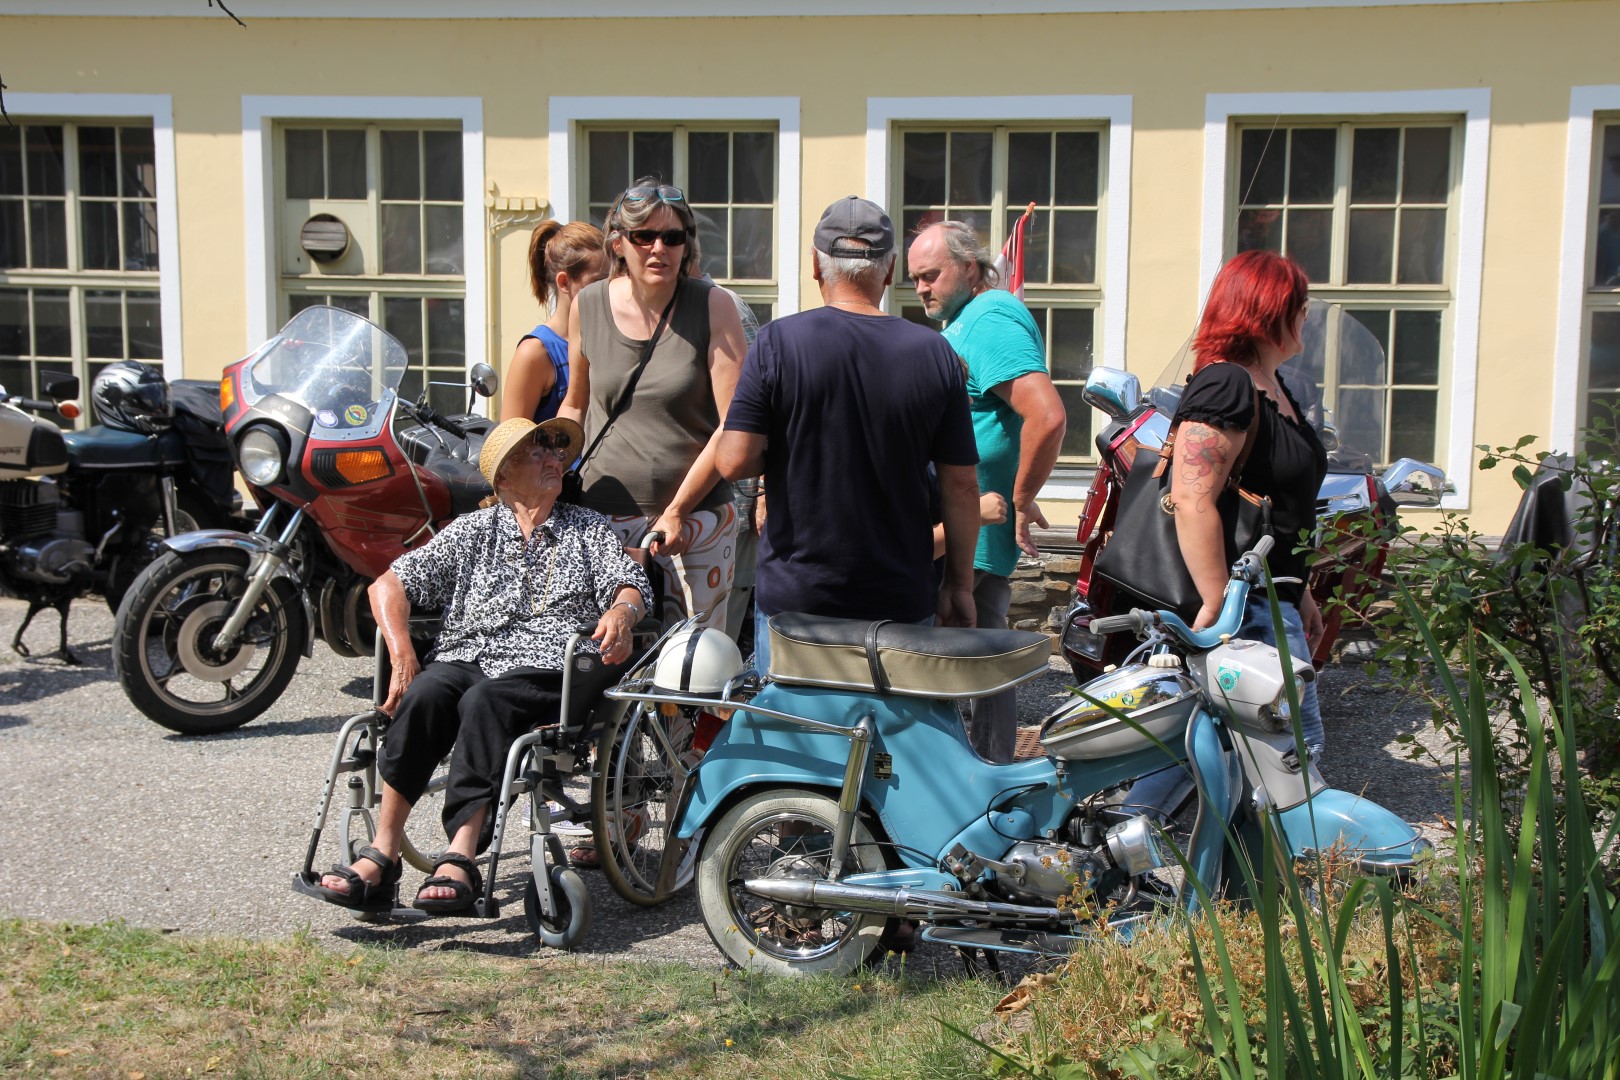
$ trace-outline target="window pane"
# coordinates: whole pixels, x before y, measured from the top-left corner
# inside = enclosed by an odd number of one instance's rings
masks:
[[[1237,252],[1260,249],[1280,252],[1282,248],[1282,211],[1274,209],[1251,209],[1240,212],[1237,225]]]
[[[910,282],[909,271],[905,265],[905,254],[909,251],[908,240],[922,229],[943,220],[943,215],[938,210],[908,210],[902,216],[900,234],[897,239],[901,256],[900,272],[904,281]]]
[[[686,194],[693,202],[722,203],[729,200],[729,135],[724,132],[693,132],[688,137],[688,174]]]
[[[1588,360],[1588,387],[1595,389],[1620,389],[1620,311],[1599,311],[1592,314],[1590,354]],[[0,333],[4,333],[3,320],[0,320]],[[1,345],[0,352],[7,351]]]
[[[128,127],[120,129],[122,157],[121,192],[125,197],[154,198],[156,194],[155,161],[155,147],[152,128],[148,127]]]
[[[612,203],[627,185],[629,178],[629,132],[590,132],[588,136],[589,173],[588,186],[590,200],[594,203]]]
[[[366,199],[368,194],[365,132],[358,130],[329,130],[327,134],[328,164],[328,197],[332,199]]]
[[[26,265],[26,240],[24,228],[24,203],[20,200],[0,200],[0,269],[22,267]]]
[[[458,275],[464,273],[463,243],[463,206],[426,205],[422,208],[426,229],[426,272],[432,274],[447,274]]]
[[[0,362],[0,387],[11,393],[26,396],[36,396],[36,390],[33,384],[33,365],[26,361],[7,360]],[[0,299],[0,308],[3,308],[4,301]],[[5,352],[0,346],[0,356]]]
[[[1383,385],[1386,381],[1390,313],[1387,309],[1376,311],[1356,311],[1348,314],[1372,332],[1377,348],[1341,348],[1339,356],[1339,381],[1341,385]],[[1354,327],[1345,327],[1342,333],[1349,339]]]
[[[1325,283],[1329,280],[1331,261],[1331,237],[1332,213],[1331,209],[1313,210],[1290,209],[1287,213],[1287,254],[1302,266],[1310,282]]]
[[[759,327],[764,327],[773,319],[772,305],[765,303],[749,303],[749,307],[753,313]]]
[[[954,205],[980,205],[990,203],[992,195],[992,180],[991,176],[993,137],[989,132],[954,133],[951,140],[949,202]]]
[[[732,136],[732,198],[738,203],[773,203],[775,199],[775,157],[776,135],[770,132],[743,132]]]
[[[945,157],[947,136],[943,133],[907,133],[904,137],[904,161],[903,202],[912,205],[937,205],[945,202]]]
[[[1620,203],[1620,124],[1611,124],[1604,129],[1599,184],[1599,202],[1604,203]],[[7,190],[1,183],[0,192]]]
[[[291,294],[288,299],[288,319],[309,307],[320,305],[324,301],[323,297],[307,294]]]
[[[1391,435],[1388,459],[1411,457],[1424,461],[1432,461],[1434,456],[1437,415],[1437,392],[1430,390],[1394,390],[1391,395]]]
[[[1297,203],[1331,203],[1334,195],[1337,140],[1337,130],[1328,129],[1297,129],[1291,132],[1291,152],[1289,174],[1289,201]]]
[[[31,195],[61,195],[65,193],[63,131],[62,126],[30,126],[25,129],[25,143],[27,152],[28,190]]]
[[[420,179],[419,136],[416,131],[382,131],[380,135],[381,165],[381,198],[386,199],[414,200],[421,197]]]
[[[730,234],[726,212],[723,208],[713,212],[697,212],[697,218],[700,246],[702,254],[702,265],[705,272],[716,277],[727,277]]]
[[[35,288],[34,293],[34,356],[73,356],[73,328],[68,320],[68,291],[63,288]]]
[[[1083,381],[1089,374],[1094,364],[1094,311],[1087,309],[1073,309],[1057,308],[1050,311],[1050,331],[1051,377],[1055,380],[1072,380]]]
[[[413,368],[422,363],[423,355],[423,338],[421,300],[413,297],[388,297],[383,299],[383,328],[399,340],[406,352]]]
[[[1395,212],[1391,210],[1354,210],[1349,214],[1349,263],[1347,277],[1349,283],[1371,283],[1386,284],[1390,282],[1393,268],[1393,248]]]
[[[1384,409],[1385,391],[1381,389],[1340,389],[1337,400],[1338,406],[1335,412],[1339,427],[1341,445],[1362,449],[1377,458],[1381,457],[1384,444]]]
[[[1399,138],[1400,131],[1396,128],[1362,128],[1354,131],[1352,158],[1351,199],[1352,203],[1385,203],[1395,201]]]
[[[159,270],[159,242],[157,226],[157,209],[155,203],[130,201],[123,204],[124,222],[124,270]]]
[[[1437,311],[1400,311],[1395,313],[1395,350],[1392,358],[1393,382],[1397,384],[1437,384],[1439,379],[1441,313]]]
[[[1099,197],[1100,135],[1096,132],[1061,132],[1056,135],[1056,165],[1055,202],[1059,205],[1096,206]]]
[[[1056,283],[1094,283],[1096,275],[1097,212],[1093,211],[1056,211],[1054,215],[1053,247],[1054,251],[1052,280]]]
[[[0,195],[23,195],[22,150],[22,128],[0,124]]]
[[[770,279],[774,277],[773,210],[756,208],[738,208],[733,211],[733,277],[747,279]]]
[[[1399,284],[1439,284],[1443,282],[1446,229],[1446,211],[1442,209],[1402,209],[1401,214]]]
[[[1359,323],[1373,335],[1381,352],[1387,355],[1389,347],[1389,335],[1391,314],[1389,310],[1352,309],[1345,311],[1347,315]],[[1381,375],[1374,381],[1382,381]]]
[[[961,221],[969,225],[974,231],[980,245],[988,245],[990,241],[990,219],[988,211],[967,210],[953,209],[949,215],[951,219]]]
[[[26,290],[0,289],[0,356],[20,356],[29,354],[28,295]],[[11,392],[24,393],[18,385],[8,383],[4,383]]]
[[[131,359],[161,361],[163,354],[162,343],[160,300],[158,292],[133,291],[126,293],[125,301],[128,332],[128,352]]]
[[[418,274],[422,272],[421,257],[422,253],[420,213],[420,203],[385,204],[381,207],[383,262],[383,273]]]
[[[115,128],[82,126],[79,131],[80,177],[80,195],[114,197],[119,191],[116,132]]]
[[[1609,209],[1599,212],[1596,238],[1593,285],[1599,287],[1611,287],[1620,286],[1620,210]],[[4,249],[4,238],[0,235],[0,250]],[[1,258],[0,265],[6,265]]]
[[[326,301],[328,305],[338,309],[351,312],[365,318],[370,318],[370,304],[368,295],[362,294],[360,295],[336,295],[327,297]]]
[[[1286,164],[1285,143],[1282,133],[1266,129],[1250,129],[1242,132],[1240,164],[1237,185],[1240,201],[1245,204],[1276,204],[1284,201],[1284,184]]]
[[[1030,202],[1045,205],[1050,203],[1052,187],[1051,176],[1052,136],[1046,132],[1013,132],[1008,135],[1008,164],[1007,201],[1009,208],[1026,206]]]
[[[310,129],[290,129],[285,132],[285,175],[286,197],[290,199],[319,199],[325,196],[322,131]]]
[[[426,301],[428,361],[434,367],[463,367],[465,358],[464,319],[464,300],[457,298],[430,298]]]
[[[634,177],[651,176],[668,183],[674,183],[673,151],[674,137],[672,132],[642,132],[633,133],[632,144],[632,160]]]
[[[31,265],[36,268],[66,268],[68,264],[65,222],[65,201],[39,201],[29,200],[29,211],[32,252]]]
[[[1049,238],[1051,211],[1047,210],[1032,214],[1025,228],[1024,270],[1026,283],[1043,284],[1050,282],[1049,259]],[[1008,209],[1006,217],[1006,236],[1010,238],[1018,220],[1023,214],[1023,209]]]
[[[110,290],[85,290],[84,303],[87,353],[90,358],[124,359],[122,293]]]
[[[111,270],[119,269],[118,208],[116,202],[82,201],[80,205],[84,267],[88,269]]]
[[[1094,456],[1095,452],[1091,444],[1091,407],[1082,399],[1083,385],[1075,384],[1058,384],[1056,389],[1065,409],[1067,417],[1067,423],[1060,451],[1060,457],[1072,459]]]
[[[464,198],[462,140],[460,131],[427,131],[422,134],[425,169],[425,198],[429,200],[462,202]]]
[[[1447,201],[1450,185],[1451,130],[1447,128],[1408,128],[1405,134],[1405,152],[1402,182],[1402,200],[1409,202],[1441,203]]]

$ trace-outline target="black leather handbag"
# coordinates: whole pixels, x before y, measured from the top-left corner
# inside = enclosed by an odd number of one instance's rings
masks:
[[[1203,603],[1180,551],[1172,502],[1170,470],[1179,423],[1174,424],[1162,449],[1139,448],[1121,493],[1112,535],[1095,562],[1092,575],[1113,585],[1117,593],[1112,610],[1123,611],[1133,607],[1172,610],[1190,623]],[[1261,405],[1257,389],[1254,418],[1246,434],[1245,444],[1218,499],[1227,561],[1233,562],[1271,528],[1271,500],[1241,488],[1241,477],[1257,435]]]

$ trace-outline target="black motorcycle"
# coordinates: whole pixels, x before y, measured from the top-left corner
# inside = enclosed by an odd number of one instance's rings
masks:
[[[35,614],[53,607],[62,618],[58,654],[67,664],[79,663],[67,645],[67,614],[74,599],[98,591],[114,611],[139,572],[158,555],[164,537],[200,528],[240,526],[242,501],[233,484],[231,454],[224,437],[217,382],[180,380],[171,385],[144,363],[120,362],[106,366],[97,377],[91,394],[101,423],[79,432],[64,432],[53,420],[29,413],[54,411],[70,419],[78,416],[79,379],[70,375],[42,372],[40,382],[46,401],[0,391],[0,594],[27,600],[29,607],[10,645],[19,655],[31,655],[21,639]]]

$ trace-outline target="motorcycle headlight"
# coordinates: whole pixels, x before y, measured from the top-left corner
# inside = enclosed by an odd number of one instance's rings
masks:
[[[285,462],[285,452],[281,441],[266,428],[256,427],[245,434],[238,445],[238,464],[245,478],[252,484],[263,486],[275,483],[282,475]]]

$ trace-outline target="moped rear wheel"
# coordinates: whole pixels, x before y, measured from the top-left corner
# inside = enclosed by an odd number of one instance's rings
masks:
[[[745,890],[744,882],[758,879],[827,880],[838,804],[826,795],[796,788],[761,791],[738,802],[709,830],[698,857],[697,892],[706,930],[728,959],[745,970],[777,974],[850,973],[858,970],[877,947],[887,921],[883,915],[807,908],[764,899]],[[844,870],[852,874],[883,869],[883,856],[867,826],[857,817]]]

